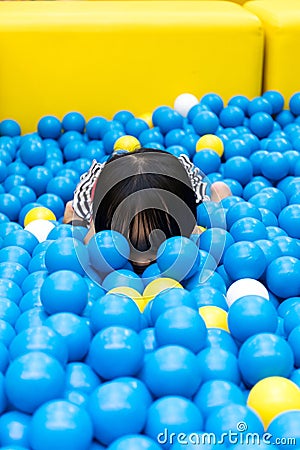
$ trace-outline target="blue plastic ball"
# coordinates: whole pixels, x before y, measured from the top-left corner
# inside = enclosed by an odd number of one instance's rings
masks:
[[[236,342],[230,334],[226,331],[222,329],[218,328],[209,328],[208,331],[207,343],[207,347],[211,347],[221,349],[219,350],[224,350],[231,353],[235,356],[239,355],[238,354],[238,347]]]
[[[275,333],[278,325],[278,319],[276,310],[272,303],[264,298],[254,295],[246,295],[234,302],[231,306],[228,313],[228,325],[232,336],[240,342],[243,342],[251,336],[259,333],[266,332]]]
[[[246,144],[243,139],[239,138],[240,139],[234,139],[229,141],[225,143],[224,154],[225,160],[227,160],[232,157],[237,156],[242,156],[246,158],[249,158],[251,153],[250,149]]]
[[[77,159],[81,156],[85,154],[86,145],[84,142],[80,141],[72,140],[74,141],[69,142],[64,148],[63,152],[65,161],[73,161]]]
[[[291,304],[290,305],[288,309],[283,316],[284,324],[284,329],[286,336],[289,336],[293,329],[300,325],[300,308],[299,303],[300,302],[296,301]],[[295,297],[294,300],[296,300]]]
[[[253,168],[251,162],[247,158],[240,156],[236,156],[227,160],[224,165],[224,173],[223,171],[224,178],[231,178],[239,182],[243,186],[247,184],[252,179],[253,175]]]
[[[219,121],[218,116],[214,113],[210,111],[202,111],[198,113],[197,113],[193,120],[192,119],[192,124],[197,134],[201,136],[207,134],[213,134],[216,132],[219,125]]]
[[[266,268],[266,259],[264,253],[258,245],[252,242],[244,241],[240,241],[229,247],[224,256],[224,266],[226,271],[233,281],[243,278],[251,278],[258,279],[264,272]]]
[[[129,120],[128,120],[125,125],[125,130],[128,135],[131,135],[137,138],[138,138],[140,134],[144,131],[149,129],[149,127],[147,123],[143,120],[138,118],[133,118]]]
[[[266,258],[267,264],[268,265],[275,259],[283,255],[278,244],[275,239],[279,239],[281,238],[276,238],[272,241],[267,239],[256,240],[255,243],[260,247],[264,254]]]
[[[0,380],[0,408],[1,412],[5,409],[6,401],[7,397],[6,396],[4,384],[3,374],[5,374],[10,362],[9,358],[9,354],[8,350],[6,346],[6,342],[0,342],[0,375],[1,373]]]
[[[159,127],[160,131],[164,134],[166,134],[170,131],[174,129],[177,129],[182,128],[183,124],[183,118],[179,113],[175,111],[170,108],[166,108],[161,110],[160,111],[158,115],[154,110],[154,112],[152,117],[153,123],[153,125]]]
[[[24,280],[21,286],[24,294],[34,289],[41,288],[41,287],[45,280],[48,274],[49,273],[45,270],[41,270],[32,273],[27,276]]]
[[[92,393],[101,383],[100,379],[92,369],[87,364],[80,362],[76,362],[70,363],[66,366],[66,375],[65,390],[68,391],[75,390],[88,395]]]
[[[272,114],[276,114],[280,113],[284,106],[284,100],[283,96],[280,92],[272,90],[270,90],[263,93],[263,98],[264,98],[271,104],[272,108]]]
[[[155,441],[151,439],[146,436],[138,435],[130,435],[128,436],[122,437],[113,442],[109,447],[109,450],[142,450],[140,449],[147,450],[158,450],[160,449],[159,445]]]
[[[30,427],[29,437],[32,448],[39,450],[48,450],[61,447],[66,449],[68,448],[76,450],[89,450],[93,435],[92,422],[86,410],[64,400],[54,400],[43,405],[34,413]]]
[[[129,258],[130,248],[126,238],[118,232],[110,230],[105,230],[98,233],[89,241],[88,248],[90,260],[91,263],[96,270],[100,272],[110,272],[114,269],[119,269],[123,267]]]
[[[225,445],[228,445],[230,441],[230,435],[229,433],[233,431],[241,435],[240,439],[245,438],[248,433],[257,433],[258,435],[262,435],[264,431],[263,425],[260,419],[256,414],[256,413],[246,406],[232,403],[217,409],[210,414],[205,424],[205,431],[209,433],[213,433],[219,441],[225,442]],[[237,426],[241,427],[243,428],[237,428]],[[245,423],[245,429],[243,426]]]
[[[64,212],[64,203],[62,199],[58,196],[54,194],[44,194],[39,197],[38,198],[38,203],[47,208],[51,210],[57,218],[59,218],[63,216]]]
[[[57,139],[60,137],[61,131],[61,122],[54,116],[45,116],[39,120],[37,129],[41,137],[45,139]]]
[[[255,98],[251,100],[248,104],[247,112],[250,117],[254,114],[259,112],[263,112],[267,113],[270,115],[274,114],[273,113],[273,109],[271,104],[266,98],[262,97],[255,97]]]
[[[83,278],[78,274],[70,270],[59,270],[49,275],[45,280],[41,288],[41,301],[46,311],[50,314],[54,314],[60,312],[71,312],[76,314],[80,314],[86,306],[88,298],[88,288]]]
[[[210,149],[206,149],[200,151],[196,153],[193,159],[193,163],[206,175],[211,174],[209,173],[217,172],[219,169],[221,164],[221,160],[218,154],[214,151]]]
[[[229,127],[236,127],[242,125],[244,120],[244,113],[242,109],[240,107],[236,106],[229,105],[222,110],[219,117],[220,117],[220,124],[224,127],[228,128]]]
[[[1,183],[6,179],[7,175],[7,166],[1,159],[0,162],[0,181]]]
[[[50,169],[46,167],[42,166],[36,166],[32,168],[31,168],[27,174],[26,175],[26,182],[27,186],[31,188],[35,192],[37,196],[44,194],[46,190],[48,184],[52,179],[52,174]]]
[[[89,354],[89,362],[91,366],[97,374],[106,379],[112,379],[119,376],[130,376],[134,375],[138,372],[142,365],[144,353],[143,345],[139,336],[136,332],[128,328],[117,326],[112,326],[102,330],[95,335],[91,343]]]
[[[192,401],[180,396],[167,396],[155,401],[149,408],[145,430],[145,434],[149,436],[163,445],[163,448],[169,448],[171,443],[170,438],[171,433],[175,433],[175,437],[181,433],[187,434],[203,429],[203,418],[197,406]]]
[[[19,306],[20,310],[22,313],[28,310],[32,309],[36,307],[42,307],[42,304],[40,300],[40,289],[37,288],[27,292],[28,293],[24,294],[20,302]]]
[[[298,92],[296,92],[296,93],[292,95],[289,101],[289,106],[290,110],[294,115],[299,116],[300,114],[300,93]]]
[[[155,337],[154,328],[144,328],[139,334],[142,340],[145,352],[145,355],[154,351],[157,347],[156,339]]]
[[[16,186],[11,189],[10,189],[9,193],[15,197],[17,197],[21,203],[22,207],[23,207],[27,204],[33,202],[35,202],[36,198],[36,194],[35,194],[34,190],[27,186],[21,185],[23,186]]]
[[[21,314],[18,319],[15,325],[15,330],[18,334],[22,331],[28,328],[38,327],[39,326],[43,326],[46,319],[47,319],[48,315],[47,315],[42,307],[34,307],[31,309],[29,309]]]
[[[124,295],[116,294],[106,294],[94,303],[91,310],[90,320],[92,329],[96,333],[105,328],[112,326],[121,326],[129,328],[137,332],[139,332],[141,328],[141,314],[138,307],[132,299]]]
[[[266,278],[268,288],[276,295],[282,298],[286,298],[296,296],[300,294],[300,262],[298,259],[288,256],[284,256],[277,258],[271,262],[267,269]]]
[[[289,164],[287,158],[282,154],[278,152],[273,152],[264,156],[261,165],[261,170],[263,175],[267,178],[271,180],[279,180],[285,177],[289,172]]]
[[[266,227],[271,226],[275,226],[275,228],[278,224],[278,222],[277,218],[273,212],[268,209],[264,208],[258,208],[261,213],[261,219],[262,223],[266,225]]]
[[[151,318],[154,324],[159,316],[169,309],[180,306],[186,306],[195,310],[197,310],[197,303],[194,295],[190,294],[187,290],[183,289],[172,288],[161,292],[154,297],[151,309]]]
[[[200,256],[198,248],[196,244],[188,238],[176,236],[178,237],[172,237],[163,242],[158,249],[157,254],[157,264],[163,276],[175,279],[179,281],[189,278],[194,274],[198,267],[200,262]]]
[[[261,213],[257,207],[247,202],[238,202],[231,206],[228,210],[226,214],[226,220],[228,228],[230,229],[234,223],[243,218],[254,218],[259,220],[263,219]]]
[[[216,306],[223,309],[227,311],[228,308],[225,295],[217,289],[210,287],[206,287],[205,285],[200,287],[196,287],[190,291],[191,296],[195,299],[198,307],[205,306]],[[190,305],[185,305],[188,306]]]
[[[0,135],[3,136],[7,136],[12,137],[19,136],[21,133],[21,129],[19,124],[14,120],[10,119],[7,119],[0,122]]]
[[[267,233],[265,225],[259,220],[251,217],[246,217],[238,220],[232,225],[230,229],[230,233],[235,242],[242,241],[255,241],[259,239],[267,239]]]
[[[231,106],[237,106],[243,110],[246,113],[249,101],[249,100],[246,96],[240,95],[235,95],[237,96],[233,96],[228,102],[228,105]]]
[[[22,291],[18,285],[16,283],[9,279],[0,279],[0,297],[9,299],[18,305],[20,300],[22,297]]]
[[[31,352],[23,355],[13,361],[6,372],[5,379],[6,390],[9,401],[18,409],[23,412],[32,413],[42,404],[50,400],[58,397],[62,394],[64,383],[64,372],[62,367],[59,362],[55,359],[42,352]]]
[[[177,395],[190,398],[195,394],[201,382],[200,369],[196,356],[188,349],[178,346],[164,346],[151,353],[145,360],[143,367],[139,376],[149,389],[152,394],[157,398],[169,395]]]
[[[72,313],[57,313],[46,319],[44,325],[50,327],[64,338],[68,348],[68,361],[81,361],[85,356],[89,350],[91,338],[91,331],[85,319]]]
[[[8,235],[6,236],[3,243],[3,247],[16,246],[20,247],[24,249],[29,253],[32,254],[34,248],[38,245],[38,241],[36,237],[28,231],[24,230],[19,230],[13,231]]]
[[[273,129],[273,120],[270,114],[269,114],[265,112],[255,112],[251,117],[249,122],[249,126],[253,134],[255,134],[259,139],[264,138],[268,136],[271,132]]]
[[[143,429],[145,425],[148,405],[144,400],[144,392],[132,385],[131,381],[116,380],[108,383],[105,383],[96,389],[91,395],[88,401],[88,411],[93,423],[95,437],[103,444],[108,445],[117,439],[126,435],[134,433],[140,433]]]
[[[287,236],[278,236],[273,239],[273,243],[277,246],[279,251],[277,257],[284,256],[289,256],[294,257],[299,259],[300,257],[300,243],[297,239],[291,238]]]
[[[32,351],[39,351],[45,353],[59,361],[62,365],[66,364],[68,355],[66,345],[62,337],[46,326],[28,328],[17,335],[13,340],[10,346],[10,356],[12,360]]]
[[[107,120],[105,118],[101,117],[93,117],[87,122],[86,127],[86,132],[90,140],[91,139],[101,139],[103,136],[106,124],[107,124]]]
[[[300,439],[299,423],[300,417],[300,411],[297,410],[293,411],[285,411],[279,415],[275,417],[269,425],[267,431],[272,437],[272,441],[277,440],[279,443],[278,448],[281,449],[291,450],[299,443]]]
[[[21,264],[24,268],[27,268],[30,262],[31,258],[30,254],[24,249],[18,246],[10,246],[0,250],[0,263],[7,262],[13,262]]]
[[[13,327],[7,322],[1,319],[0,320],[0,338],[2,343],[7,347],[9,346],[14,337],[15,337],[16,333]]]
[[[26,141],[21,145],[20,150],[20,157],[21,161],[27,165],[27,166],[32,167],[36,165],[42,165],[45,163],[46,159],[46,149],[43,145],[43,144],[38,141]]]
[[[85,120],[82,114],[81,114],[77,112],[71,112],[67,114],[63,117],[62,123],[62,127],[66,133],[66,131],[76,131],[80,133],[84,132],[85,124]]]
[[[300,223],[300,205],[296,204],[292,205],[290,205],[285,207],[278,216],[279,226],[287,232],[289,236],[299,239],[300,237],[299,227]]]
[[[257,382],[267,377],[275,376],[279,376],[288,378],[293,369],[294,363],[294,356],[291,348],[284,338],[271,333],[260,333],[248,338],[240,349],[238,359],[243,381],[246,385],[251,386],[255,385]]]
[[[276,116],[276,122],[282,127],[284,127],[289,124],[295,121],[295,117],[290,110],[283,110],[278,114]]]
[[[276,197],[268,192],[261,192],[257,194],[256,194],[249,199],[249,202],[254,205],[260,209],[261,208],[267,209],[274,213],[277,217],[281,210],[281,206]]]
[[[107,275],[103,281],[102,286],[106,291],[108,291],[116,287],[122,286],[126,286],[137,290],[141,295],[144,289],[144,284],[140,277],[131,270],[123,269],[118,270],[114,271]]]
[[[64,238],[60,238],[50,244],[46,251],[45,258],[45,263],[48,270],[50,274],[59,270],[67,270],[75,272],[81,275],[83,275],[89,264],[89,258],[87,249],[85,245],[77,239],[69,237]]]
[[[295,327],[294,327],[290,333],[288,337],[288,342],[293,352],[294,356],[294,363],[296,368],[299,368],[300,366],[300,325],[299,325]]]
[[[5,321],[14,326],[15,323],[20,315],[20,310],[18,306],[15,303],[8,299],[1,297],[0,298],[0,319]]]
[[[219,408],[231,403],[243,405],[245,404],[245,398],[243,393],[241,389],[235,384],[229,381],[221,380],[212,380],[204,382],[195,396],[194,401],[205,418],[206,418],[213,412],[217,411]]]
[[[76,184],[72,179],[68,178],[60,177],[56,177],[51,179],[48,183],[46,188],[46,192],[49,193],[54,194],[58,196],[65,202],[70,201],[73,197],[74,191],[76,187]]]
[[[222,264],[224,254],[228,248],[234,243],[234,239],[226,230],[219,228],[210,228],[202,233],[200,239],[200,249],[204,250],[214,257],[215,261]]]
[[[207,331],[204,321],[197,311],[185,306],[180,306],[178,307],[172,308],[166,311],[158,317],[155,326],[155,333],[158,345],[160,346],[167,345],[179,345],[191,350],[196,353],[205,347],[206,343]]]
[[[9,193],[2,193],[4,194],[0,194],[0,212],[4,214],[12,221],[16,221],[18,217],[20,211],[22,207],[22,205],[19,199],[13,195]]]
[[[223,102],[222,98],[217,94],[214,93],[210,93],[205,95],[200,99],[200,104],[204,104],[204,105],[208,106],[209,109],[217,114],[219,114],[223,108],[224,105]]]
[[[204,382],[210,380],[214,380],[219,379],[229,381],[233,383],[238,385],[240,381],[240,371],[238,365],[238,361],[235,355],[231,352],[229,352],[215,346],[214,346],[203,349],[197,356],[198,362],[200,369],[200,373],[202,378]]]
[[[15,411],[9,411],[2,415],[0,419],[0,438],[2,446],[20,446],[29,447],[29,443],[28,434],[31,417],[28,415],[21,412]]]

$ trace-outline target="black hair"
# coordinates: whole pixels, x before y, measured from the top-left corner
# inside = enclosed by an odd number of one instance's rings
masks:
[[[176,157],[164,151],[142,148],[136,151],[113,155],[107,162],[99,176],[94,194],[93,205],[93,219],[96,233],[104,230],[111,229],[119,232],[127,238],[131,248],[131,262],[135,265],[149,263],[155,260],[157,250],[162,241],[170,237],[178,235],[190,237],[196,223],[196,197],[189,178],[183,165]]]

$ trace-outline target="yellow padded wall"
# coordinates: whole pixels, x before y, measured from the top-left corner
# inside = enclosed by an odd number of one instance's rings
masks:
[[[244,94],[251,97],[259,94],[261,89],[263,46],[263,33],[259,18],[232,2],[180,1],[175,2],[123,1],[80,2],[0,2],[0,119],[13,118],[21,122],[24,132],[34,130],[39,118],[46,114],[54,114],[61,118],[69,110],[77,110],[83,113],[87,119],[95,115],[110,117],[119,109],[128,109],[137,114],[151,110],[162,104],[173,105],[174,97],[184,92],[191,92],[199,97],[208,92],[218,92],[227,100],[234,94]]]
[[[248,2],[244,5],[246,9],[257,15],[262,21],[265,31],[266,38],[265,47],[264,79],[263,90],[274,89],[279,90],[285,97],[287,105],[288,100],[293,93],[300,90],[300,60],[299,56],[300,46],[300,0],[253,0]]]

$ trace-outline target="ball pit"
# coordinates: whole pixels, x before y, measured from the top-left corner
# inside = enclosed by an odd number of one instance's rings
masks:
[[[299,222],[300,196],[299,93],[290,98],[289,109],[283,110],[283,98],[279,92],[271,91],[253,99],[235,95],[226,105],[218,94],[207,94],[199,100],[192,94],[182,94],[175,99],[173,108],[161,105],[152,113],[136,117],[129,111],[118,111],[111,121],[99,116],[86,121],[79,112],[67,113],[62,120],[54,116],[44,116],[38,123],[37,132],[22,136],[20,126],[13,120],[0,121],[0,371],[0,446],[38,450],[58,448],[126,450],[188,448],[175,442],[172,447],[164,443],[165,433],[210,433],[220,437],[223,432],[236,431],[237,423],[246,423],[248,433],[262,434],[264,429],[276,437],[299,436],[300,393],[298,372],[300,365],[300,265]],[[219,203],[211,202],[197,206],[198,225],[202,227],[200,236],[174,237],[164,242],[159,249],[156,261],[139,276],[128,261],[130,257],[129,244],[121,234],[108,230],[101,231],[85,246],[85,228],[62,224],[65,204],[71,199],[77,183],[94,159],[102,163],[115,151],[132,151],[140,145],[167,151],[175,155],[186,154],[203,173],[209,186],[215,181],[225,181],[234,193]],[[200,448],[215,449],[207,444]]]

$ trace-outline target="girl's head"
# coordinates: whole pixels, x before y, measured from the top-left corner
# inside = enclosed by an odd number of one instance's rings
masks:
[[[93,219],[96,233],[108,229],[112,229],[121,233],[127,238],[131,250],[130,259],[134,266],[142,267],[155,260],[158,247],[166,239],[175,235],[190,236],[196,224],[196,197],[189,177],[182,163],[174,156],[166,152],[143,148],[131,153],[116,154],[109,159],[100,173],[94,193],[93,206]]]

